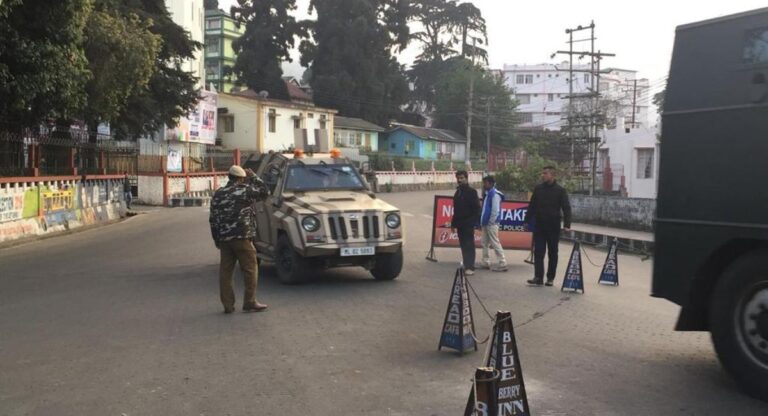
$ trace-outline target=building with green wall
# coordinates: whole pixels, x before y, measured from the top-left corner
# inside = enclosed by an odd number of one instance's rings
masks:
[[[241,36],[245,30],[245,25],[238,26],[228,13],[221,10],[205,10],[205,62],[206,84],[214,84],[217,91],[230,93],[235,85],[236,77],[230,72],[235,63],[236,55],[232,46],[233,41]]]

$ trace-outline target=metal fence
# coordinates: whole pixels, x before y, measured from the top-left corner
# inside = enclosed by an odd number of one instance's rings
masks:
[[[102,137],[93,137],[82,131],[53,130],[41,128],[42,129],[27,129],[12,131],[0,129],[0,177],[29,176],[36,174],[42,176],[51,176],[72,175],[77,169],[77,174],[120,174],[124,173],[135,174],[138,169],[138,145],[134,142],[125,142],[106,140]]]

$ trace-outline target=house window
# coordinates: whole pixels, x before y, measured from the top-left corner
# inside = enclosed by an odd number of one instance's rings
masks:
[[[313,119],[314,118],[314,114],[312,113],[308,113],[307,116],[307,118]]]
[[[395,148],[396,150],[396,143],[392,142],[394,143],[391,143],[390,148],[394,150]]]
[[[453,143],[447,143],[445,147],[446,149],[446,153],[454,153],[456,145]]]
[[[268,119],[268,130],[271,134],[276,132],[276,111],[275,109],[271,109],[269,110]]]
[[[548,100],[549,102],[553,102],[554,100],[554,94],[548,94]]]
[[[516,97],[517,101],[521,104],[530,104],[530,94],[518,94]]]
[[[227,133],[231,133],[235,131],[234,116],[225,116],[220,119],[223,125],[224,131],[225,132]]]
[[[220,29],[221,27],[221,19],[209,19],[211,20],[206,20],[206,29]]]
[[[637,149],[637,179],[648,179],[653,178],[654,154],[654,149]]]
[[[301,127],[301,119],[297,117],[298,118],[294,118],[294,129],[300,129]]]
[[[409,153],[415,149],[416,142],[413,140],[408,140],[405,145],[405,150],[406,154]]]
[[[527,74],[529,75],[525,75],[525,84],[532,84],[533,82],[533,75],[531,74]]]
[[[584,82],[585,84],[589,84],[590,82],[590,74],[584,74]]]
[[[520,113],[521,124],[522,123],[532,123],[533,121],[533,113]]]
[[[206,65],[206,76],[210,78],[219,78],[218,68],[218,63],[216,62],[212,62]]]
[[[522,74],[518,74],[517,76],[516,74],[516,84],[524,84],[525,77],[526,76]]]
[[[335,131],[334,134],[334,145],[337,146],[344,146],[344,144],[340,134],[338,131]]]
[[[218,36],[217,38],[210,38],[208,43],[207,43],[205,48],[207,54],[218,54],[220,51],[220,44]]]

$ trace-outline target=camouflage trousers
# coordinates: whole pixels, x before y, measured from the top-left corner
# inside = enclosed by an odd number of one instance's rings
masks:
[[[221,257],[219,274],[220,288],[220,295],[221,301],[225,309],[233,309],[236,302],[233,285],[233,273],[236,262],[239,263],[243,276],[245,289],[243,305],[251,305],[256,303],[256,290],[258,269],[256,255],[256,251],[250,239],[236,239],[219,243]]]

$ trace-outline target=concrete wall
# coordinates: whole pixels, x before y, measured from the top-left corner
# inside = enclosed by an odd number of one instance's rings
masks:
[[[383,192],[389,189],[394,192],[405,191],[446,189],[453,189],[456,185],[455,172],[449,171],[425,171],[407,172],[399,171],[395,172],[383,171],[378,171],[376,174],[376,192]],[[479,185],[482,180],[483,172],[473,171],[469,173],[469,181],[474,185]]]
[[[656,201],[652,199],[628,198],[597,196],[569,195],[573,213],[573,222],[599,225],[636,230],[653,231],[653,220],[655,213]]]
[[[238,97],[226,94],[219,94],[219,101],[218,106],[221,108],[227,108],[227,114],[219,114],[219,121],[217,125],[217,134],[222,140],[222,145],[228,149],[240,149],[244,151],[258,151],[258,110],[256,102],[246,98]],[[225,132],[225,124],[221,119],[225,116],[230,116],[234,117],[234,132]]]
[[[138,200],[147,205],[162,206],[166,197],[193,192],[213,191],[226,184],[228,180],[226,172],[216,172],[218,173],[200,174],[202,173],[189,174],[189,180],[185,174],[170,174],[167,179],[168,183],[167,189],[164,189],[164,177],[161,175],[138,175]]]
[[[23,182],[11,182],[6,179],[0,185],[0,243],[16,240],[23,238],[51,233],[118,219],[125,215],[125,205],[123,197],[123,182],[121,178],[97,177],[85,180],[53,178],[49,180],[43,177],[30,182],[25,178]]]

